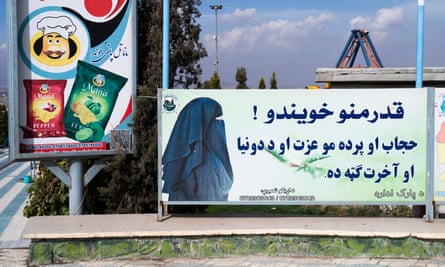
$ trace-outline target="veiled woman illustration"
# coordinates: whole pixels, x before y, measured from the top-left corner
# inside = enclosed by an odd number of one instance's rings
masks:
[[[227,147],[224,121],[220,118],[222,115],[222,109],[220,104],[211,98],[203,97],[199,97],[194,99],[185,106],[179,114],[162,157],[163,173],[163,182],[164,180],[163,192],[169,194],[169,201],[226,201],[233,182],[233,174]]]

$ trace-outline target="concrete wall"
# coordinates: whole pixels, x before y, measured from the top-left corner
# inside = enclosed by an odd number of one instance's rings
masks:
[[[416,80],[416,68],[317,68],[316,71],[315,81],[318,83],[331,83],[330,88],[415,88]],[[445,68],[439,67],[441,68],[423,68],[423,87],[445,87]]]

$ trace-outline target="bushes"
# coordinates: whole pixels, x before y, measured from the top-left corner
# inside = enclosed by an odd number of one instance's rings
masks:
[[[327,216],[333,216],[372,217],[388,216],[401,217],[411,217],[411,207],[403,205],[397,206],[390,206],[382,205],[384,206],[372,205],[334,205],[330,206],[320,205],[295,205],[289,206],[285,205],[275,206],[245,205],[239,205],[235,206],[209,206],[204,213],[216,215],[219,214],[244,215],[248,214],[253,215],[294,215]]]
[[[43,165],[39,163],[37,177],[33,180],[33,184],[30,185],[27,190],[28,194],[28,199],[26,202],[23,212],[25,217],[52,215],[67,215],[69,212],[69,198],[68,200],[69,192],[68,187],[53,174]],[[57,162],[60,168],[66,171],[67,169],[67,161],[62,160]]]

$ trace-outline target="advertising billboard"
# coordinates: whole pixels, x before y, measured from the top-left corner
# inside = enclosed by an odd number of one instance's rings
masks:
[[[42,1],[16,1],[12,9],[16,14],[15,27],[9,27],[16,31],[16,39],[10,41],[15,45],[16,53],[15,57],[16,69],[10,70],[10,75],[15,83],[10,82],[10,110],[13,110],[13,132],[10,137],[11,142],[11,158],[18,159],[77,157],[114,154],[118,151],[131,152],[133,135],[131,127],[136,81],[136,27],[135,2],[130,0],[121,0],[101,2],[95,1],[46,0]]]
[[[159,166],[160,197],[166,204],[211,203],[301,204],[320,203],[426,203],[427,185],[427,90],[404,89],[314,90],[160,90],[160,127],[161,135]]]
[[[434,194],[433,199],[437,202],[445,202],[445,88],[435,88],[434,119],[434,159],[433,157],[435,170],[434,171]]]

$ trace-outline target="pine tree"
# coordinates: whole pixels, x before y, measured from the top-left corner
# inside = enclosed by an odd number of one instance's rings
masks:
[[[133,115],[134,120],[133,124],[135,137],[134,154],[129,155],[121,153],[113,157],[106,167],[88,186],[88,193],[85,203],[85,212],[100,213],[106,212],[111,213],[133,213],[156,212],[158,191],[157,180],[158,159],[157,146],[157,88],[161,87],[162,75],[162,1],[156,0],[148,0],[146,1],[138,1],[138,53],[138,96],[136,100],[136,108]],[[201,4],[201,0],[171,0],[170,61],[169,89],[175,86],[181,86],[185,88],[198,84],[201,71],[198,60],[207,55],[201,43],[199,43],[200,26],[195,23],[200,14],[196,7]]]
[[[277,73],[273,72],[271,77],[270,80],[270,89],[278,89],[278,87],[276,78],[276,74]]]
[[[237,70],[235,78],[238,83],[236,87],[236,89],[249,89],[249,88],[246,83],[247,79],[247,72],[245,68],[243,67],[238,67]]]
[[[210,80],[208,86],[209,84],[209,89],[221,89],[220,78],[217,72],[215,70]]]
[[[259,82],[258,89],[266,89],[266,86],[265,81],[263,77],[261,77]]]
[[[197,21],[201,14],[197,7],[201,5],[201,0],[171,0],[170,11],[171,16],[170,25],[170,83],[174,88],[180,87],[185,88],[196,87],[199,82],[199,78],[202,73],[202,69],[199,63],[200,59],[207,56],[207,53],[203,45],[199,40],[201,28]]]

